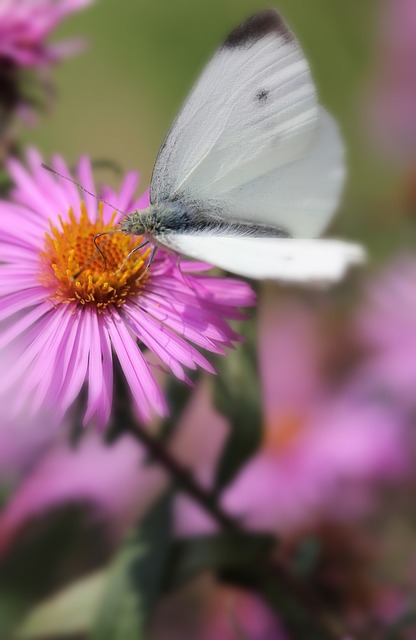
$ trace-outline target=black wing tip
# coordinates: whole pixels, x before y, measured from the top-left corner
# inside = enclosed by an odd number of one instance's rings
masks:
[[[287,43],[295,38],[291,31],[281,16],[276,10],[271,8],[260,11],[250,17],[232,31],[223,43],[224,48],[243,48],[251,45],[255,42],[267,35],[273,33],[283,38]]]

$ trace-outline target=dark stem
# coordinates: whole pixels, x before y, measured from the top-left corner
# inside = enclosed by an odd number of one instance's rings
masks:
[[[120,433],[129,433],[146,449],[152,462],[158,463],[167,470],[178,488],[196,501],[213,519],[223,531],[233,534],[241,534],[246,533],[238,521],[225,512],[218,503],[218,496],[200,486],[191,473],[170,454],[165,442],[154,436],[147,430],[139,425],[132,415],[130,401],[123,377],[118,370],[116,374],[116,387],[117,391],[114,426],[111,437],[116,437]],[[253,568],[254,582],[258,582],[258,589],[267,600],[275,600],[276,594],[280,603],[291,612],[289,616],[292,620],[300,617],[309,619],[309,640],[333,640],[344,635],[335,631],[332,624],[322,614],[321,603],[316,601],[315,597],[306,590],[276,558],[270,557],[267,563]],[[295,632],[294,637],[303,637]]]
[[[161,464],[169,473],[181,490],[191,497],[207,511],[220,527],[226,531],[235,533],[241,531],[239,524],[220,507],[216,499],[212,494],[201,487],[195,480],[192,474],[172,457],[162,443],[147,431],[139,426],[135,425],[129,431],[146,449],[154,460]]]
[[[149,453],[151,461],[155,461],[167,470],[179,489],[191,497],[206,510],[223,530],[228,532],[237,533],[241,531],[239,524],[220,507],[215,496],[210,492],[201,487],[195,480],[192,474],[171,455],[166,446],[166,441],[152,435],[146,428],[142,428],[132,414],[131,400],[123,374],[116,364],[115,371],[115,400],[113,425],[110,431],[110,439],[116,438],[119,434],[127,432],[140,442]]]
[[[192,498],[210,514],[220,528],[229,533],[245,533],[239,522],[225,512],[218,503],[216,496],[199,485],[191,473],[171,456],[164,444],[139,425],[125,421],[124,426],[126,431],[142,444],[149,453],[152,459],[168,471],[178,488]],[[323,620],[319,612],[320,606],[310,595],[276,559],[270,558],[269,564],[258,568],[262,582],[267,591],[274,588],[272,584],[278,582],[281,601],[286,600],[292,612],[294,607],[299,607],[299,613],[306,612],[312,624],[320,630],[315,637],[311,629],[310,638],[319,638],[323,640],[333,640],[337,635],[330,629],[330,625]]]

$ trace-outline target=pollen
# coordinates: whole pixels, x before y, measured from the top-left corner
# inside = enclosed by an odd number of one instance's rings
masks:
[[[74,213],[73,208],[69,209],[68,222],[59,217],[59,226],[50,225],[50,231],[45,234],[44,247],[40,254],[40,266],[39,277],[42,285],[51,290],[51,299],[55,304],[70,303],[94,307],[101,313],[110,305],[118,307],[124,304],[129,297],[139,294],[149,277],[147,265],[150,249],[139,249],[128,255],[144,241],[142,236],[129,236],[121,232],[115,223],[116,211],[109,222],[103,222],[103,206],[101,202],[96,222],[91,222],[84,203],[82,202],[79,219]],[[106,234],[97,238],[97,234]]]

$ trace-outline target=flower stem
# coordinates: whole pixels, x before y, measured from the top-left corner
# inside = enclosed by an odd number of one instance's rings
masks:
[[[248,567],[245,575],[259,593],[277,609],[295,638],[304,638],[305,626],[308,631],[308,640],[334,640],[343,636],[323,614],[321,605],[291,574],[276,558],[270,557],[267,562],[255,567]],[[172,456],[165,442],[154,436],[145,428],[139,425],[132,415],[130,403],[126,397],[123,381],[119,380],[115,387],[121,391],[117,394],[115,422],[116,430],[131,434],[148,452],[152,461],[159,464],[167,471],[178,488],[201,506],[212,518],[223,532],[230,534],[245,534],[244,529],[238,521],[227,513],[220,505],[216,495],[202,487],[188,470]]]
[[[139,426],[134,425],[129,431],[145,448],[149,453],[153,459],[166,469],[179,488],[189,496],[191,497],[209,513],[215,521],[224,531],[236,533],[241,531],[239,524],[220,507],[214,495],[201,487],[195,480],[191,473],[171,456],[167,449],[158,439],[154,437],[147,431]]]

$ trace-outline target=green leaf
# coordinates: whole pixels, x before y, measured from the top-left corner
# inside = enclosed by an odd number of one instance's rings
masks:
[[[43,602],[31,611],[18,629],[12,640],[32,640],[88,633],[88,640],[140,640],[143,636],[143,629],[151,614],[163,587],[167,561],[171,540],[170,511],[171,497],[169,493],[160,500],[128,538],[108,568],[75,583],[51,598]],[[0,599],[0,615],[2,611]]]
[[[0,638],[12,638],[12,631],[20,622],[28,608],[28,604],[25,598],[19,593],[9,590],[8,592],[0,591]]]
[[[174,543],[172,551],[172,562],[170,568],[170,585],[176,585],[193,577],[204,570],[233,571],[240,569],[246,570],[263,562],[270,554],[276,543],[272,536],[264,534],[236,533],[224,533],[224,534],[201,536]]]
[[[144,555],[144,549],[138,533],[134,532],[129,538],[113,562],[109,572],[100,602],[94,620],[89,640],[140,640],[142,635],[141,600],[141,592],[134,588],[131,576],[132,566]]]
[[[413,602],[400,616],[392,625],[389,630],[386,636],[386,640],[401,640],[404,634],[410,633],[416,629],[416,608]]]
[[[228,354],[226,358],[218,359],[216,363],[219,374],[215,381],[214,399],[217,408],[230,422],[230,435],[226,444],[217,470],[216,489],[221,489],[231,481],[241,466],[253,453],[260,443],[263,420],[261,405],[261,396],[257,364],[255,330],[254,321],[244,323],[237,329],[245,335],[246,343],[238,346],[236,350]]]
[[[268,603],[281,619],[291,638],[295,640],[334,640],[335,636],[328,630],[315,611],[315,603],[306,602],[302,585],[290,577],[276,565],[273,565],[272,553],[277,541],[269,535],[241,533],[199,537],[178,542],[173,546],[169,587],[175,587],[205,570],[212,570],[217,572],[223,580],[253,590]]]
[[[153,508],[132,534],[113,563],[103,598],[101,602],[89,640],[140,640],[143,636],[143,631],[151,616],[163,587],[167,560],[171,542],[171,494],[167,493]]]
[[[50,637],[71,635],[88,631],[91,627],[98,607],[103,595],[108,578],[108,570],[102,570],[74,583],[54,596],[41,603],[29,612],[13,636],[17,640],[33,640]]]
[[[10,189],[12,182],[10,177],[8,173],[4,170],[0,169],[0,194],[2,195],[6,195]]]
[[[168,491],[156,504],[140,524],[140,537],[145,552],[134,562],[131,568],[131,576],[134,587],[141,595],[142,605],[142,620],[144,626],[148,623],[164,586],[168,560],[172,542],[171,511],[172,494]]]
[[[302,596],[289,587],[280,575],[275,575],[270,571],[259,571],[257,578],[252,584],[258,594],[264,598],[272,607],[282,621],[290,637],[296,640],[335,640],[339,635],[332,632],[316,612],[314,603],[305,603]]]
[[[90,517],[92,507],[84,501],[57,505],[43,513],[33,516],[22,530],[18,532],[11,548],[1,559],[0,568],[0,591],[17,593],[29,603],[44,601],[52,595],[54,589],[60,589],[81,577],[87,575],[105,563],[108,556],[108,542],[105,538],[101,521]]]
[[[321,556],[321,545],[319,539],[312,537],[306,537],[301,543],[294,559],[292,568],[294,575],[300,578],[306,578],[311,575],[316,568]]]

